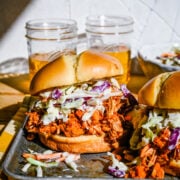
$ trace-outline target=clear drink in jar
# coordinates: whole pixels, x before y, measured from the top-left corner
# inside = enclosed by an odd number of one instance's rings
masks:
[[[117,51],[107,51],[109,52],[104,51],[104,53],[108,54],[118,59],[121,63],[123,67],[123,75],[120,75],[117,79],[119,83],[123,84],[127,84],[130,79],[130,72],[131,56],[131,51],[129,47],[128,49],[128,47],[124,45],[120,45],[117,49],[119,50]]]
[[[29,60],[29,73],[30,81],[33,77],[43,66],[59,57],[61,55],[65,53],[74,52],[76,53],[77,39],[77,24],[75,20],[69,19],[34,19],[36,20],[31,20],[26,23],[26,35],[28,48]]]
[[[32,54],[29,58],[29,76],[31,80],[33,77],[39,69],[40,69],[50,61],[47,60],[48,54],[43,54],[35,53],[37,54]]]
[[[122,73],[124,74],[119,76],[118,80],[120,84],[127,84],[130,78],[130,74],[131,54],[131,42],[133,31],[133,26],[134,22],[131,16],[124,16],[102,15],[93,15],[86,18],[86,26],[87,44],[89,49],[94,49],[101,52],[108,54],[118,59],[121,63],[122,64],[124,73]]]
[[[46,53],[38,53],[32,54],[29,58],[29,76],[31,80],[35,74],[44,66],[50,62],[58,58],[62,55],[72,54],[76,54],[76,52],[75,51],[65,50],[63,51],[61,53],[61,51]]]

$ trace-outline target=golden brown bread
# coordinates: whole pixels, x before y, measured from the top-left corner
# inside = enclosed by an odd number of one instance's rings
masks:
[[[170,175],[180,177],[180,160],[178,160],[172,159],[169,164],[164,167],[165,173]]]
[[[180,86],[179,82],[180,78],[180,71],[177,71],[173,72],[169,72],[163,73],[155,77],[146,83],[140,90],[138,94],[138,100],[140,104],[144,104],[150,106],[157,107],[161,109],[180,109]]]
[[[62,56],[56,60],[53,61],[46,65],[36,73],[36,74],[33,78],[30,85],[30,92],[31,94],[35,94],[42,90],[44,90],[53,87],[73,84],[75,81],[75,76],[74,65],[76,62],[76,56],[74,55],[65,55],[67,56]]]
[[[107,152],[111,150],[111,147],[109,143],[105,142],[104,137],[100,136],[92,135],[87,135],[75,137],[68,137],[56,135],[49,135],[40,133],[39,136],[41,142],[48,147],[53,150],[60,151],[65,151],[73,153],[92,153]]]
[[[39,92],[50,88],[63,86],[70,85],[87,81],[105,78],[109,77],[122,75],[123,71],[123,69],[121,63],[115,58],[109,55],[104,54],[99,52],[87,50],[82,53],[78,56],[74,55],[64,55],[53,61],[44,66],[43,68],[38,71],[32,80],[30,86],[30,92],[33,96]]]
[[[79,82],[90,81],[88,80],[99,79],[120,75],[123,73],[123,70],[121,65],[119,61],[115,58],[109,55],[94,51],[85,51],[79,56],[78,60],[77,69],[77,81]]]

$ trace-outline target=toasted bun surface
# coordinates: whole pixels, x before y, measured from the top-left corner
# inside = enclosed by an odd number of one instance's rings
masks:
[[[104,137],[99,137],[95,135],[87,135],[75,137],[66,137],[57,135],[53,135],[39,134],[40,141],[45,145],[48,147],[53,150],[60,151],[65,151],[73,153],[92,153],[107,152],[111,150],[110,144],[104,141]]]
[[[54,61],[49,63],[48,66],[46,65],[34,76],[31,82],[30,87],[30,93],[33,94],[34,94],[42,90],[47,89],[53,87],[55,87],[56,83],[59,86],[67,85],[72,84],[75,82],[75,76],[74,65],[76,62],[76,56],[74,55],[65,55],[67,56],[62,56],[58,59]]]
[[[100,79],[102,78],[116,76],[122,74],[123,70],[121,65],[119,61],[115,58],[109,55],[94,51],[86,51],[79,55],[77,70],[77,81],[80,82],[87,81],[95,79]]]
[[[174,176],[180,177],[180,160],[176,160],[172,159],[169,164],[170,165],[166,165],[164,168],[166,173],[171,175]]]
[[[144,104],[150,106],[157,107],[161,109],[180,109],[180,86],[179,82],[180,78],[180,71],[177,71],[173,72],[169,72],[163,73],[155,77],[146,83],[140,90],[138,94],[138,100],[140,104]]]
[[[50,88],[63,86],[70,85],[87,81],[100,79],[114,76],[118,76],[123,74],[123,69],[121,63],[115,58],[109,55],[104,54],[99,52],[93,51],[87,50],[89,51],[85,51],[78,56],[74,55],[64,55],[53,61],[44,66],[43,68],[39,70],[33,78],[30,85],[30,92],[33,96],[39,92]]]

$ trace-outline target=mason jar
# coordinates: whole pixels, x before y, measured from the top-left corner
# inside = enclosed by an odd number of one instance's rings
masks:
[[[31,20],[26,23],[26,33],[27,43],[29,58],[29,72],[30,80],[38,70],[49,62],[54,60],[58,58],[61,54],[65,54],[69,53],[76,54],[77,32],[77,24],[75,20],[69,19],[34,19],[36,20]]]
[[[88,16],[86,20],[86,28],[87,44],[87,48],[89,49],[93,49],[110,55],[118,59],[121,63],[123,67],[123,71],[124,71],[123,75],[118,77],[118,79],[119,83],[123,84],[127,84],[130,78],[130,74],[131,52],[131,43],[133,32],[133,26],[134,22],[132,17],[128,16],[120,16],[98,15],[94,15],[92,16]]]

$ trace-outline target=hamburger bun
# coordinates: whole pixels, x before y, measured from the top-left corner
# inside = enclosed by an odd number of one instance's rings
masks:
[[[109,77],[118,76],[123,74],[123,69],[121,63],[115,58],[109,55],[104,54],[99,52],[87,50],[87,51],[82,52],[79,56],[73,55],[63,55],[51,62],[46,65],[37,72],[33,78],[30,85],[30,94],[34,95],[40,92],[41,91],[55,87],[65,86],[88,81],[100,79]]]
[[[138,100],[140,104],[148,105],[149,106],[156,107],[162,109],[180,109],[180,86],[179,82],[180,78],[180,71],[177,71],[173,72],[169,72],[163,73],[155,77],[146,83],[140,90],[138,94]]]
[[[92,153],[107,152],[111,150],[111,147],[109,143],[105,142],[104,137],[100,136],[92,135],[86,135],[75,137],[68,137],[57,135],[48,135],[44,133],[40,133],[42,134],[39,134],[40,141],[45,145],[51,149],[57,151],[62,151],[74,153]]]

